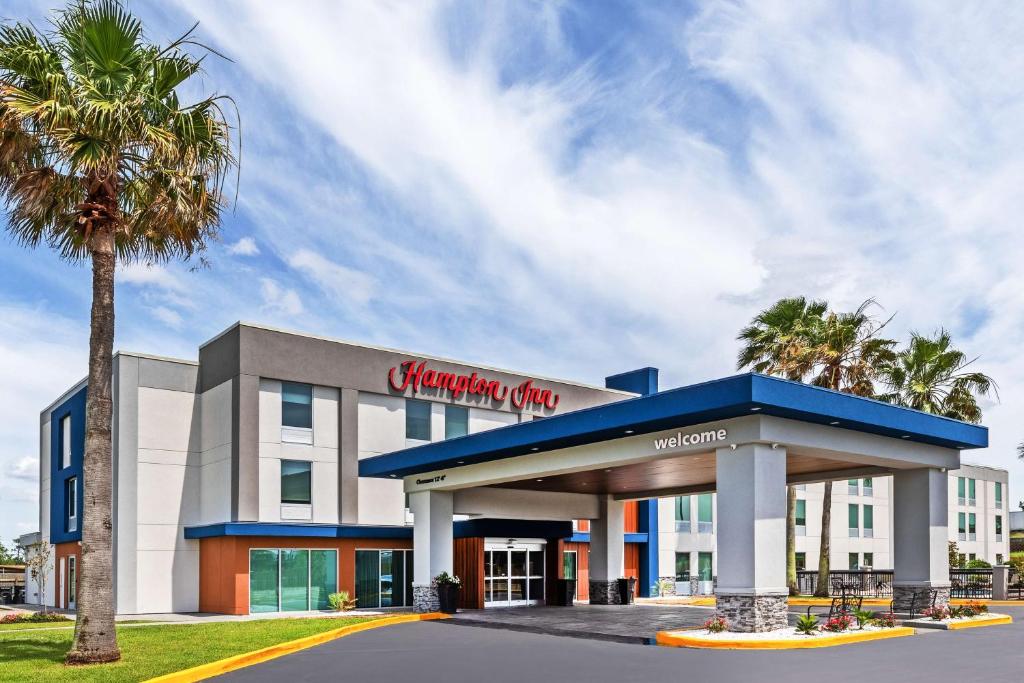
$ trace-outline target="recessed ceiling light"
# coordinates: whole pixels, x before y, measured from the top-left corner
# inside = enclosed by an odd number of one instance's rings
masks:
[[[749,409],[752,411],[760,411],[761,409],[761,407],[756,407],[756,406]]]
[[[532,446],[531,451],[535,452],[539,450],[539,448],[537,447],[533,447]]]
[[[908,439],[911,437],[908,435],[902,435],[901,438],[904,439]]]
[[[605,469],[604,471],[606,472],[610,472],[613,470],[609,469]]]
[[[542,479],[536,479],[537,482],[541,482],[544,480]]]
[[[457,464],[465,464],[465,461],[459,460],[461,461],[457,461]]]
[[[835,426],[841,424],[837,421],[834,421],[830,422],[830,425]]]
[[[392,478],[396,478],[397,475],[393,474],[388,475]]]
[[[625,434],[633,434],[634,432],[634,430],[630,429],[629,430],[625,430]]]

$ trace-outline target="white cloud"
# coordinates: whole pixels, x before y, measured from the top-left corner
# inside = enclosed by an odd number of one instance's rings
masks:
[[[248,236],[241,238],[236,242],[227,246],[227,250],[229,254],[243,256],[255,256],[260,254],[260,249],[253,238]]]
[[[291,267],[304,272],[330,297],[335,301],[341,303],[349,302],[361,306],[367,304],[374,295],[375,283],[372,277],[367,274],[333,262],[309,250],[304,249],[296,252],[288,258],[288,263]]]
[[[9,472],[10,478],[28,480],[34,482],[38,482],[39,472],[39,462],[37,457],[29,456],[25,456],[14,462]]]
[[[292,316],[301,314],[304,310],[301,299],[295,290],[282,287],[279,283],[270,278],[261,278],[261,293],[265,310],[273,314],[283,314]]]
[[[119,282],[140,286],[149,286],[176,293],[184,293],[187,288],[178,276],[163,265],[152,265],[136,262],[118,266],[117,277]]]
[[[178,312],[164,306],[158,306],[152,309],[152,313],[154,317],[172,329],[179,330],[183,324],[183,318]]]

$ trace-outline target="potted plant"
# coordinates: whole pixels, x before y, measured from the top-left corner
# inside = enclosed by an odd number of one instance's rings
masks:
[[[459,599],[459,593],[461,586],[461,580],[456,576],[445,571],[433,578],[433,584],[437,591],[440,605],[440,611],[444,613],[451,614],[456,613]]]

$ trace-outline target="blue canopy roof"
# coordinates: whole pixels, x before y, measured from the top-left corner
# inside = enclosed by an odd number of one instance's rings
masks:
[[[361,460],[358,474],[369,477],[400,477],[428,471],[621,438],[628,434],[643,434],[757,413],[827,425],[838,422],[840,428],[909,440],[959,450],[987,447],[989,441],[987,428],[870,399],[759,374],[749,373],[633,398],[406,449]]]

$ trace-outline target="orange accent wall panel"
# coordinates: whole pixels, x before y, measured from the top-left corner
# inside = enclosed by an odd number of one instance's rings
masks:
[[[589,543],[560,542],[560,549],[563,551],[575,551],[577,558],[577,588],[576,599],[584,601],[589,599]],[[558,578],[564,578],[563,574],[564,566],[561,560],[561,553],[560,551],[558,566]]]
[[[627,533],[635,533],[639,531],[639,524],[638,501],[626,501],[624,504],[624,531]]]
[[[639,578],[639,572],[640,548],[639,544],[633,543],[624,543],[624,573],[625,577]]]
[[[484,539],[480,537],[454,538],[453,547],[453,568],[456,576],[460,577],[462,584],[460,595],[459,607],[465,609],[482,609],[484,605]]]
[[[590,520],[577,520],[577,530],[580,532],[590,532]]]
[[[249,613],[249,549],[256,548],[333,549],[338,550],[338,589],[355,596],[355,549],[412,549],[412,540],[384,539],[337,539],[269,537],[236,537],[226,536],[200,539],[200,575],[199,610],[203,612],[243,615]]]
[[[80,562],[80,546],[78,541],[70,541],[54,545],[54,597],[55,603],[53,607],[67,608],[69,595],[67,575],[68,571],[67,559],[70,555],[76,557],[76,563]],[[81,567],[76,565],[76,596],[80,585]],[[63,559],[65,577],[62,582],[60,567]]]

